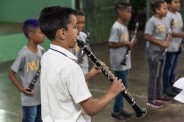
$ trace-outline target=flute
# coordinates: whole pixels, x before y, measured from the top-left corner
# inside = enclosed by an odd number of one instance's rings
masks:
[[[104,66],[106,65],[98,59],[97,58],[89,49],[84,43],[83,41],[77,40],[77,43],[78,45],[84,52],[89,58],[96,67],[100,69],[104,75],[108,78],[111,83],[114,81],[115,77],[112,73],[107,67],[108,66]],[[134,100],[134,98],[130,95],[126,89],[125,90],[121,92],[121,93],[131,106],[134,110],[137,115],[137,117],[141,118],[145,116],[147,112],[148,111],[144,108],[142,108],[137,104],[136,103]]]
[[[36,73],[28,87],[30,89],[27,91],[32,91],[34,87],[39,76],[41,72],[41,66],[39,64],[39,67]]]
[[[121,61],[121,65],[126,65],[126,62],[130,54],[131,48],[129,47],[128,46],[124,57],[122,63]],[[139,22],[137,22],[135,27],[135,31],[133,36],[131,40],[132,44],[136,38],[137,31],[139,26]]]

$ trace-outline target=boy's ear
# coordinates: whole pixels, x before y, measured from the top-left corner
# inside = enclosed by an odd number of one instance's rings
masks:
[[[157,14],[159,11],[159,9],[157,8],[155,10]]]
[[[59,32],[59,36],[61,40],[64,40],[65,38],[65,29],[60,29]]]
[[[33,32],[28,32],[28,38],[32,38],[33,36]]]

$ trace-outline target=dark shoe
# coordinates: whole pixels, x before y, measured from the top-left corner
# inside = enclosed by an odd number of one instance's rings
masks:
[[[158,102],[162,103],[167,104],[171,103],[173,99],[170,97],[164,96],[164,97],[157,99],[157,103]]]
[[[127,121],[129,119],[125,116],[124,116],[120,113],[113,113],[112,111],[111,116],[110,118],[116,120],[122,120]]]
[[[125,111],[121,111],[123,112],[120,112],[120,114],[128,118],[134,117],[132,116],[134,115]]]
[[[147,102],[147,105],[153,108],[159,109],[160,108],[164,107],[164,104],[159,102],[156,100],[155,101],[149,102]]]

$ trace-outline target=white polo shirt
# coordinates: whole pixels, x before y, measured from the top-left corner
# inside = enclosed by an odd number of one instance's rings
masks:
[[[59,46],[54,45],[50,44],[50,49],[42,56],[41,63],[41,98],[42,112],[42,116],[43,122],[89,122],[91,121],[91,117],[90,117],[83,111],[81,106],[80,103],[81,102],[91,97],[91,93],[90,93],[86,83],[85,80],[84,75],[80,67],[74,60],[78,59],[69,51]]]

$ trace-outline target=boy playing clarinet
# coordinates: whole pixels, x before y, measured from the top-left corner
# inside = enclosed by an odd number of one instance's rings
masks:
[[[50,48],[43,56],[41,60],[41,90],[42,112],[42,118],[44,122],[52,122],[56,121],[61,122],[91,122],[91,116],[95,115],[99,112],[120,92],[124,90],[123,85],[120,80],[115,79],[105,94],[101,98],[97,99],[93,99],[91,94],[88,88],[81,68],[76,62],[76,58],[70,51],[71,48],[74,48],[77,38],[77,20],[75,15],[76,11],[72,9],[67,7],[55,6],[50,6],[52,7],[47,7],[42,10],[39,19],[40,27],[42,31],[51,42]]]

